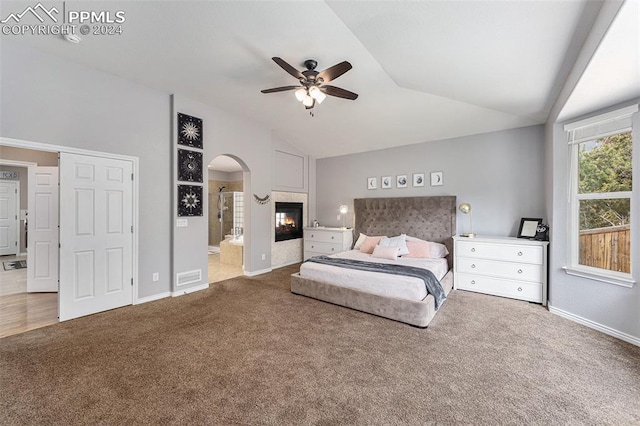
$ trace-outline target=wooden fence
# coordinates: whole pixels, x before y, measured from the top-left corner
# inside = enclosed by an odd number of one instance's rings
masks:
[[[611,227],[581,231],[579,235],[579,264],[615,271],[625,272],[630,273],[630,228],[628,224],[623,226]]]

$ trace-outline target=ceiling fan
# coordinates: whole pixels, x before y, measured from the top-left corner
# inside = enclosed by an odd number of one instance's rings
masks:
[[[351,69],[352,65],[346,61],[339,63],[320,72],[316,71],[317,61],[309,59],[304,62],[306,70],[299,71],[282,59],[278,57],[273,57],[272,60],[288,73],[299,80],[301,86],[285,86],[262,90],[261,93],[272,93],[292,90],[296,90],[295,95],[298,100],[303,103],[306,109],[313,109],[316,104],[320,104],[328,95],[351,100],[358,99],[358,94],[349,91],[338,87],[326,84],[342,75]]]

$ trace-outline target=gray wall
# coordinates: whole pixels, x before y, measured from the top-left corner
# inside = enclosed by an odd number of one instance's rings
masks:
[[[190,286],[176,288],[174,278],[178,272],[201,269],[206,283],[207,269],[207,203],[205,199],[203,217],[189,219],[189,227],[177,228],[175,147],[176,141],[175,115],[178,111],[204,119],[204,165],[209,164],[214,157],[223,154],[239,159],[246,168],[244,173],[246,208],[245,234],[247,239],[245,271],[258,272],[270,269],[271,237],[270,206],[253,203],[253,193],[262,196],[271,193],[273,181],[286,183],[287,177],[273,176],[274,145],[279,151],[300,155],[299,151],[280,139],[275,140],[269,129],[215,107],[147,88],[111,75],[78,65],[11,41],[3,40],[1,55],[0,136],[4,137],[139,157],[139,298],[147,297],[185,289]],[[153,272],[158,272],[161,280],[152,283]],[[308,191],[308,175],[303,190]],[[307,168],[310,159],[303,157]]]
[[[203,138],[204,146],[203,163],[208,164],[218,155],[226,155],[235,159],[245,168],[244,183],[245,210],[245,225],[244,270],[250,272],[270,269],[270,211],[268,205],[259,205],[253,202],[253,193],[263,196],[271,192],[272,169],[270,160],[272,156],[271,132],[263,126],[252,123],[212,106],[203,104],[185,97],[173,95],[173,116],[179,112],[203,119]],[[203,217],[188,218],[188,227],[173,228],[174,275],[187,271],[203,270],[203,282],[174,289],[174,291],[183,290],[206,282],[208,233],[208,200],[204,200]],[[177,217],[175,200],[173,201],[172,216]],[[203,193],[208,193],[206,181]],[[177,134],[174,129],[174,147]],[[262,261],[262,253],[266,257]]]
[[[567,201],[568,151],[566,134],[563,130],[563,123],[557,123],[557,119],[579,81],[601,41],[622,5],[623,1],[611,1],[603,4],[602,8],[583,45],[568,78],[564,83],[559,96],[550,113],[545,129],[545,154],[546,210],[550,218],[549,275],[549,309],[560,310],[565,315],[630,341],[640,342],[640,284],[636,283],[633,288],[627,288],[588,279],[567,275],[562,268],[566,263],[567,255],[566,235],[565,231],[567,224]],[[637,113],[634,122],[633,182],[640,182],[640,159],[638,130],[640,126]],[[632,237],[632,250],[635,250],[632,259],[632,271],[637,281],[640,268],[640,257],[637,252],[640,248],[640,232],[636,231]],[[638,202],[632,204],[635,220],[640,216]],[[634,200],[640,199],[640,185],[634,185]],[[601,112],[619,108],[630,103],[608,107]],[[594,111],[589,115],[597,115],[599,111]],[[575,121],[580,117],[573,117],[570,121]],[[638,103],[640,99],[632,101]]]
[[[552,168],[553,172],[553,209],[551,242],[550,247],[550,279],[549,306],[601,327],[609,329],[616,334],[623,334],[640,341],[640,282],[631,288],[568,275],[561,268],[567,264],[567,242],[568,211],[567,207],[568,185],[567,181],[569,160],[566,134],[563,129],[564,123],[557,123],[552,126],[553,150]],[[636,113],[634,117],[633,148],[632,158],[633,162],[633,200],[640,200],[640,176],[640,135],[640,114]],[[632,246],[631,269],[637,281],[640,268],[640,236],[638,220],[640,216],[640,205],[635,201],[632,205]],[[591,116],[624,107],[634,103],[639,103],[640,99],[635,99],[629,102],[594,112]]]
[[[0,133],[4,137],[139,157],[139,169],[139,296],[143,297],[170,291],[170,201],[168,189],[172,186],[169,143],[170,137],[170,99],[168,95],[83,66],[71,63],[6,39],[2,41],[0,87],[2,95],[0,101]],[[160,280],[152,283],[152,272],[159,272]]]
[[[320,159],[316,161],[317,208],[316,217],[322,225],[339,226],[341,222],[337,217],[340,204],[350,205],[347,226],[353,226],[352,204],[354,198],[426,196],[433,195],[456,195],[458,204],[468,201],[473,207],[473,228],[476,233],[486,235],[516,235],[521,217],[539,217],[544,219],[543,182],[543,126],[532,126],[523,128],[489,133],[358,154]],[[430,186],[429,176],[432,171],[443,171],[444,186]],[[425,173],[426,182],[424,187],[413,188],[411,178],[413,173]],[[406,174],[409,178],[408,188],[395,189],[395,175]],[[468,229],[469,217],[458,211],[458,233]],[[380,177],[388,175],[393,177],[393,189],[380,189]],[[378,190],[367,190],[367,177],[378,177]]]

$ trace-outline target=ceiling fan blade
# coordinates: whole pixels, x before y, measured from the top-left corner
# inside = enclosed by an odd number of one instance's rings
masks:
[[[347,61],[342,61],[344,62],[339,63],[320,72],[316,78],[322,78],[324,81],[326,83],[337,78],[351,69],[352,69],[352,65]]]
[[[342,98],[352,100],[358,99],[358,94],[349,91],[341,88],[329,85],[321,85],[321,90],[328,95]]]
[[[295,68],[279,57],[272,57],[272,60],[275,62],[283,69],[288,73],[294,77],[298,79],[303,79],[305,78],[303,74]]]
[[[302,86],[282,86],[284,87],[279,87],[268,89],[261,90],[261,93],[266,93],[264,94],[271,93],[279,92],[297,89],[301,87]]]

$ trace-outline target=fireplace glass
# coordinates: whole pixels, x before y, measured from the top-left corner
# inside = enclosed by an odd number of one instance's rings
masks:
[[[275,202],[275,242],[301,238],[303,237],[303,226],[302,222],[303,212],[303,203],[279,202]]]

